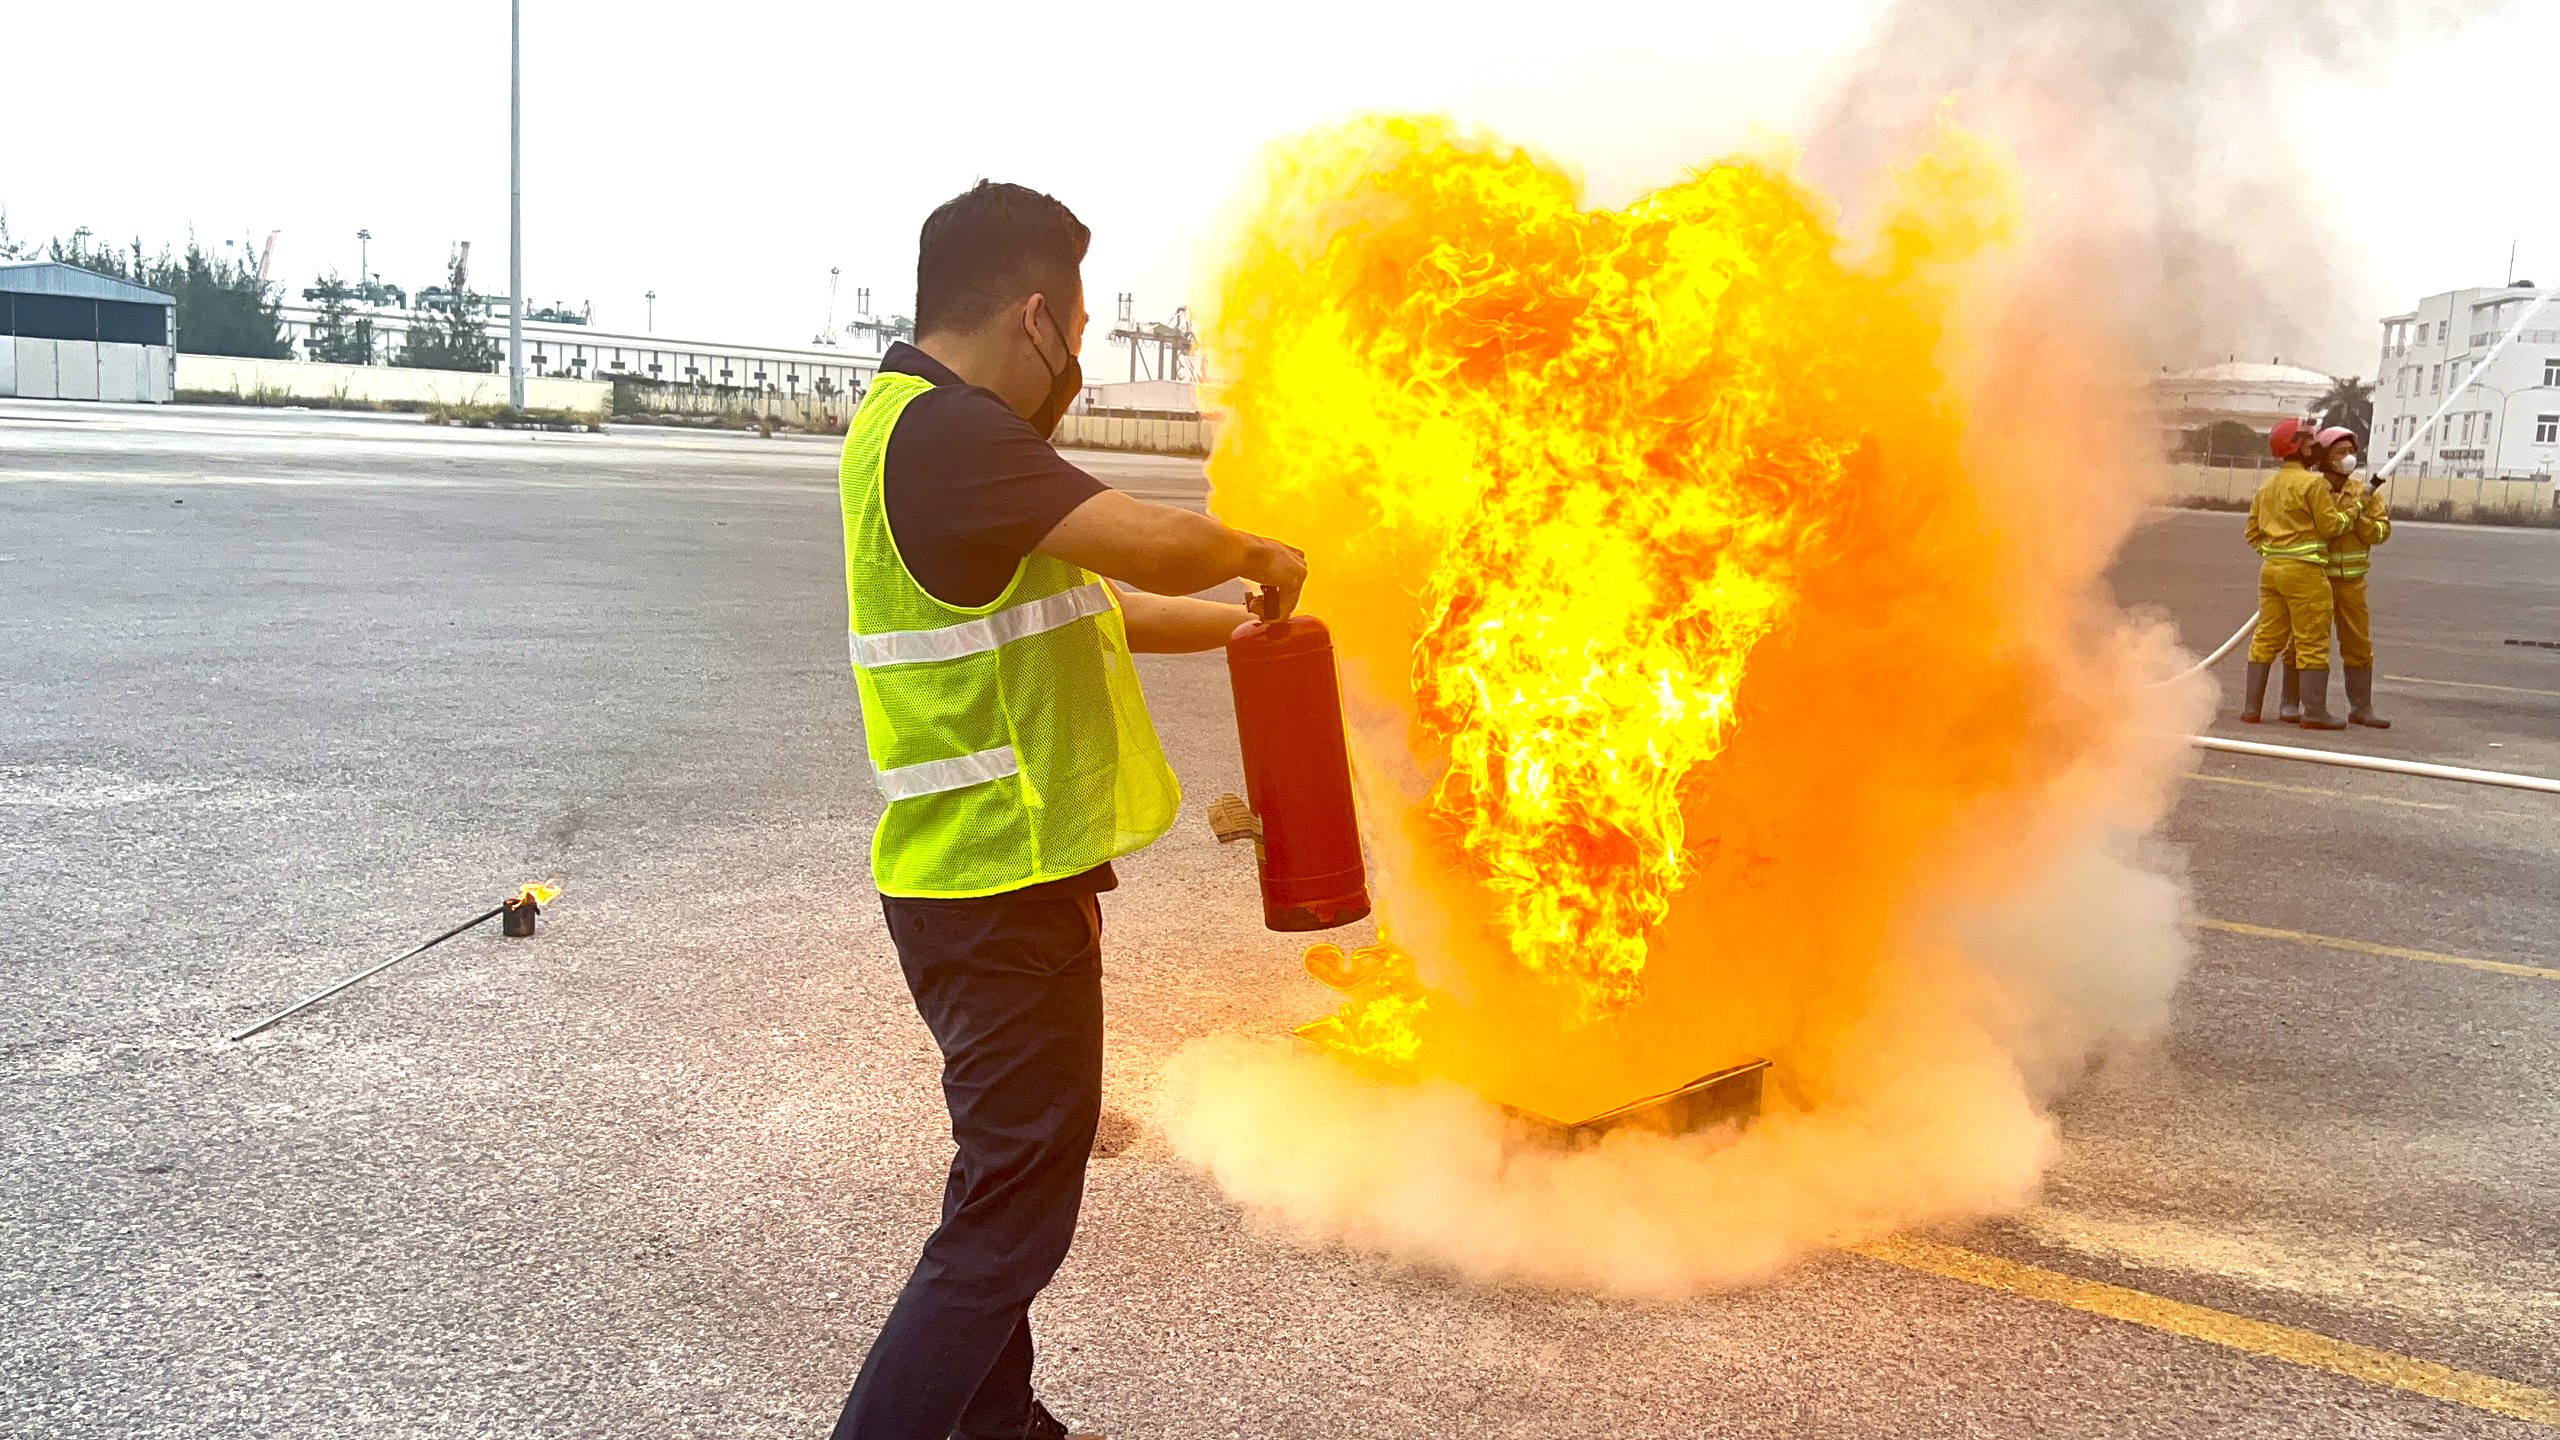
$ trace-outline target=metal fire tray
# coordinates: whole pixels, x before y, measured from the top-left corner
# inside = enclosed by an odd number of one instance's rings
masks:
[[[1708,1073],[1670,1090],[1650,1095],[1577,1119],[1561,1119],[1495,1098],[1494,1102],[1538,1139],[1565,1149],[1590,1144],[1621,1129],[1676,1135],[1701,1133],[1722,1126],[1742,1127],[1761,1115],[1765,1078],[1771,1066],[1765,1059],[1751,1059]],[[1384,1079],[1413,1080],[1412,1072],[1376,1057],[1354,1053],[1338,1043],[1336,1023],[1328,1016],[1295,1029],[1299,1042]]]
[[[1589,1143],[1618,1130],[1640,1130],[1673,1135],[1694,1134],[1729,1124],[1738,1128],[1760,1117],[1768,1060],[1753,1059],[1707,1074],[1668,1091],[1640,1098],[1577,1120],[1565,1121],[1509,1104],[1502,1107],[1555,1142],[1567,1146]]]

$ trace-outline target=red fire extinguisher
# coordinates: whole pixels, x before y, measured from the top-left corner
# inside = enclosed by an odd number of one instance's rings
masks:
[[[1222,842],[1251,837],[1255,842],[1267,929],[1286,932],[1330,929],[1357,921],[1371,912],[1357,827],[1332,642],[1326,626],[1312,616],[1298,615],[1276,622],[1265,621],[1262,595],[1247,601],[1257,617],[1236,629],[1226,646],[1247,790],[1246,800],[1224,795],[1209,808],[1212,825]]]

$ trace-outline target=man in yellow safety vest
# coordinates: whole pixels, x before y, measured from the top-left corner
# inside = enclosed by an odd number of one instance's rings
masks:
[[[2342,729],[2344,724],[2331,718],[2326,706],[2329,639],[2333,603],[2327,575],[2328,544],[2347,527],[2325,476],[2305,466],[2309,423],[2291,418],[2279,423],[2270,436],[2270,447],[2283,464],[2257,491],[2244,529],[2248,542],[2261,554],[2260,619],[2251,639],[2241,721],[2259,724],[2271,669],[2278,656],[2288,654],[2305,679],[2305,708],[2300,722],[2309,729]]]
[[[1086,227],[1057,199],[1018,186],[983,182],[935,210],[920,232],[914,344],[891,345],[847,432],[840,474],[851,650],[868,755],[887,803],[872,840],[871,871],[907,985],[944,1058],[942,1083],[956,1147],[937,1227],[877,1336],[833,1431],[838,1440],[1062,1440],[1068,1432],[1033,1396],[1030,1306],[1069,1251],[1100,1114],[1103,1043],[1099,894],[1117,886],[1110,861],[1153,842],[1172,822],[1180,795],[1140,691],[1131,652],[1213,650],[1248,616],[1242,607],[1181,597],[1239,578],[1265,588],[1274,618],[1286,615],[1306,577],[1300,552],[1184,509],[1142,502],[1113,490],[1061,457],[1048,439],[1080,388]]]

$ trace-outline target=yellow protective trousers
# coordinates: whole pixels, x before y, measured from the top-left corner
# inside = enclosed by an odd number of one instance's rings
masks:
[[[2286,651],[2289,640],[2297,670],[2327,670],[2329,661],[2329,637],[2334,605],[2330,581],[2323,561],[2268,556],[2262,561],[2259,620],[2251,641],[2248,657],[2252,663],[2271,663]]]
[[[2371,669],[2374,663],[2366,579],[2362,577],[2347,579],[2332,577],[2330,584],[2340,658],[2344,667],[2351,669]]]

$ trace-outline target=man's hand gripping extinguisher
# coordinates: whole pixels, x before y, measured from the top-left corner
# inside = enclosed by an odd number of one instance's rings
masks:
[[[1246,799],[1224,794],[1210,806],[1210,821],[1221,843],[1250,837],[1255,843],[1267,929],[1286,932],[1324,930],[1356,922],[1370,913],[1331,638],[1322,621],[1303,614],[1268,622],[1264,595],[1256,594],[1246,602],[1255,617],[1236,629],[1226,646],[1246,783]]]

